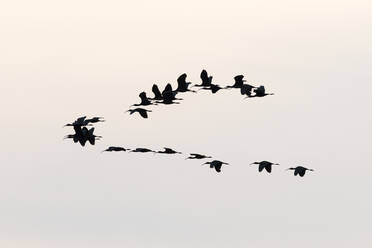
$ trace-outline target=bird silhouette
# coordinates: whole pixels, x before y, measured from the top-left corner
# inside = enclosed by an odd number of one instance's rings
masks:
[[[103,117],[95,117],[88,119],[86,119],[86,116],[85,116],[77,118],[73,123],[70,123],[63,125],[65,126],[81,126],[79,127],[86,126],[91,126],[90,122],[91,123],[104,122]]]
[[[211,86],[213,77],[212,76],[208,76],[208,75],[207,71],[203,69],[200,75],[200,77],[202,81],[202,83],[198,85],[194,85],[193,87],[207,87]]]
[[[211,165],[210,166],[210,168],[214,168],[218,173],[222,171],[221,170],[222,165],[228,165],[230,164],[217,160],[212,160],[214,161],[207,162],[202,165],[207,164]]]
[[[185,159],[199,159],[212,158],[211,156],[207,156],[205,155],[194,153],[190,153],[190,156]]]
[[[197,92],[189,89],[188,88],[191,83],[192,82],[186,82],[186,79],[187,75],[188,74],[184,73],[180,75],[177,80],[178,86],[176,90],[176,92],[182,92],[180,93],[187,92]]]
[[[178,152],[170,148],[164,147],[164,151],[159,151],[156,153],[167,154],[183,154],[180,152]]]
[[[309,171],[314,171],[313,169],[309,169],[302,166],[296,166],[298,167],[293,167],[286,169],[289,170],[294,170],[294,176],[300,175],[298,176],[302,177],[304,176],[306,171],[308,170]]]
[[[109,147],[103,151],[101,152],[115,152],[124,151],[128,151],[131,149],[127,149],[122,147],[113,146],[111,146]]]
[[[64,127],[67,126],[82,126],[86,125],[85,118],[86,120],[86,116],[82,116],[84,117],[80,117],[78,118],[72,123],[65,124]]]
[[[137,108],[133,109],[130,109],[125,112],[130,112],[130,115],[136,112],[138,112],[143,118],[147,119],[148,117],[148,116],[147,112],[151,112],[153,111],[141,108]]]
[[[226,89],[237,88],[241,88],[246,80],[243,80],[244,76],[242,75],[238,75],[234,77],[235,83],[233,85],[225,87]]]
[[[175,102],[175,100],[181,100],[183,99],[176,98],[177,91],[173,91],[172,88],[171,84],[168,83],[162,93],[162,101],[157,101],[157,103],[161,103],[169,105],[172,104],[179,104],[179,102]]]
[[[156,152],[150,149],[144,148],[137,148],[135,149],[130,151],[130,152],[145,153],[151,152],[155,153]]]
[[[211,84],[208,86],[203,87],[199,90],[209,90],[214,94],[220,90],[220,89],[224,89],[219,86],[220,85],[215,84]]]
[[[251,85],[247,84],[243,84],[241,88],[240,87],[240,91],[241,95],[247,95],[247,97],[250,97],[252,94],[252,90],[257,87],[255,87]]]
[[[87,125],[90,123],[93,123],[104,122],[106,121],[102,118],[104,117],[92,117],[94,118],[87,119],[83,122]]]
[[[152,89],[153,94],[154,92],[154,97],[152,98],[148,98],[151,100],[156,100],[158,101],[163,100],[162,94],[159,89],[159,87],[155,84],[153,84]]]
[[[260,87],[254,89],[253,92],[254,90],[255,95],[249,96],[246,97],[263,97],[269,95],[274,95],[274,93],[266,93],[265,88],[262,84],[261,86],[258,86]]]
[[[266,161],[263,161],[259,162],[255,162],[250,165],[257,164],[259,165],[258,170],[260,172],[262,172],[264,168],[268,173],[271,173],[272,169],[272,165],[279,165],[278,163],[274,163]]]
[[[86,143],[88,140],[91,145],[95,145],[95,141],[103,137],[94,135],[94,127],[88,130],[86,127],[81,128],[81,126],[74,126],[75,134],[70,134],[64,137],[64,139],[70,138],[68,139],[73,139],[74,143],[80,142],[79,143],[83,146],[85,146]]]
[[[141,92],[139,95],[139,96],[141,100],[142,101],[138,104],[134,104],[130,106],[146,106],[151,105],[156,103],[152,103],[147,97],[146,92]]]

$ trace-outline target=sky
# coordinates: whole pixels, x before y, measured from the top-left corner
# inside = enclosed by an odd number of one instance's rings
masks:
[[[330,0],[286,1],[165,1],[37,1],[8,1],[0,4],[0,103],[1,107],[0,178],[0,246],[9,248],[116,247],[150,248],[179,247],[370,247],[372,215],[370,149],[372,119],[368,109],[372,106],[371,93],[372,19],[370,1],[336,1]],[[186,72],[190,82],[199,83],[201,69],[206,69],[219,85],[232,85],[234,75],[243,74],[252,85],[264,85],[274,96],[244,100],[237,90],[221,91],[214,95],[207,92],[185,94],[180,105],[153,107],[148,120],[125,112],[129,106],[140,101],[138,94],[145,90],[150,95],[153,82],[164,88],[167,82],[175,86],[177,77]],[[193,152],[207,154],[231,164],[218,173],[201,164],[205,161],[186,161],[186,154],[171,156],[100,152],[111,145],[130,147],[148,147],[159,151],[164,145],[186,153]],[[82,147],[62,138],[74,130],[61,127],[83,115],[105,117],[106,122],[96,124],[96,134],[104,137],[94,146]],[[263,160],[280,163],[271,174],[260,173],[250,163]],[[300,179],[284,169],[301,165],[315,169]]]

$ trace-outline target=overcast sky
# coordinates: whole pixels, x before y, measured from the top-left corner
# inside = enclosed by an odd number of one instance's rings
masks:
[[[368,0],[342,1],[325,0],[299,1],[164,1],[37,1],[9,1],[0,4],[0,103],[1,107],[0,178],[0,246],[10,248],[65,248],[131,247],[135,248],[194,247],[200,248],[253,247],[370,247],[372,241],[371,158],[371,108],[372,4]],[[274,96],[244,100],[237,90],[182,95],[184,101],[179,105],[153,107],[148,120],[125,113],[129,105],[140,101],[137,94],[146,90],[151,97],[151,85],[156,82],[163,88],[167,82],[175,86],[177,77],[185,71],[192,83],[200,83],[199,74],[205,68],[219,85],[231,85],[235,75],[244,74],[249,83],[266,87]],[[204,161],[185,161],[185,155],[168,156],[120,153],[99,153],[109,145],[158,149],[167,146],[181,151],[207,154],[231,164],[222,168],[222,174],[201,165]],[[97,123],[95,133],[104,137],[94,146],[83,147],[61,138],[74,131],[62,125],[84,115],[105,117],[106,123]],[[280,163],[271,174],[257,172],[257,167],[248,164],[262,160]],[[301,165],[315,169],[301,179],[285,168]]]

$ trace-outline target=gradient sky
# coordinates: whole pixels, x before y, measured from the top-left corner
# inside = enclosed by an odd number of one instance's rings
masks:
[[[164,1],[37,1],[8,1],[0,4],[0,102],[1,106],[0,179],[0,246],[8,248],[62,248],[131,247],[135,248],[194,247],[200,248],[253,247],[370,247],[372,241],[371,186],[371,107],[372,4],[368,0],[344,1],[319,0],[305,1]],[[139,102],[138,94],[143,90],[150,92],[153,83],[174,85],[178,76],[186,71],[191,82],[198,83],[201,69],[207,69],[219,85],[230,85],[237,74],[244,74],[249,82],[255,85],[263,84],[276,95],[258,99],[243,100],[238,91],[222,91],[215,95],[205,92],[184,95],[182,104],[175,106],[157,106],[147,120],[124,113],[130,104]],[[206,167],[201,167],[201,161],[185,161],[183,156],[142,155],[123,153],[99,153],[109,145],[131,147],[142,146],[157,149],[168,146],[180,151],[206,153],[231,164],[218,174]],[[106,117],[107,122],[96,124],[96,133],[105,137],[95,145],[83,147],[61,139],[73,130],[61,126],[82,115]],[[281,164],[271,174],[259,173],[249,162],[267,160]],[[284,169],[302,164],[316,170],[302,178],[295,177]]]

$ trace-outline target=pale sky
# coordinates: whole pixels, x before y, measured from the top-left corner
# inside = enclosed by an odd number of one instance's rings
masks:
[[[372,218],[370,146],[372,137],[370,108],[371,104],[372,4],[368,0],[344,1],[319,0],[305,1],[165,1],[37,1],[9,1],[0,4],[0,102],[1,106],[0,247],[8,248],[107,248],[130,247],[136,248],[193,247],[200,248],[253,247],[371,247]],[[242,74],[254,85],[263,84],[274,96],[244,100],[238,91],[221,91],[214,95],[207,92],[183,95],[184,100],[179,106],[154,106],[148,120],[124,113],[130,104],[139,102],[138,94],[144,90],[152,97],[151,87],[154,82],[163,88],[167,82],[175,86],[177,77],[185,71],[192,83],[200,83],[199,74],[205,68],[219,85],[232,85],[234,75]],[[182,151],[207,154],[229,163],[220,174],[200,164],[206,161],[185,161],[185,155],[171,156],[119,153],[99,153],[110,145],[159,149],[166,146]],[[94,146],[83,147],[61,139],[73,130],[61,126],[83,115],[105,117],[107,122],[96,124],[96,134],[104,137]],[[271,174],[261,173],[249,163],[263,160],[280,163]],[[315,170],[300,179],[284,169],[302,164]]]

